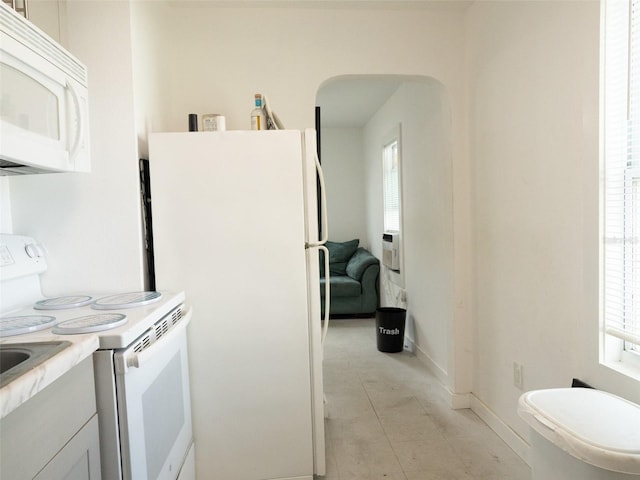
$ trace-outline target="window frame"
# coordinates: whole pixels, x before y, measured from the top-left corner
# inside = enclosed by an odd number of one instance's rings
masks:
[[[403,216],[403,155],[402,128],[401,122],[397,124],[385,134],[381,137],[381,164],[382,177],[381,181],[382,185],[382,219],[383,233],[393,233],[399,235],[399,271],[384,268],[384,273],[391,282],[401,288],[404,288],[404,277],[405,271],[404,267]],[[386,148],[394,143],[397,143],[396,154],[397,152],[397,185],[398,193],[397,197],[398,207],[398,230],[387,230],[387,226],[385,222],[386,209],[385,200],[385,156]],[[379,238],[382,239],[382,233]]]
[[[390,141],[385,143],[382,148],[382,205],[383,217],[382,224],[384,232],[395,233],[400,233],[400,225],[402,222],[402,215],[400,206],[401,202],[402,190],[400,182],[400,138],[394,138]],[[391,163],[396,165],[389,165]]]
[[[393,233],[402,233],[402,145],[400,133],[400,124],[383,137],[382,154],[382,172],[383,194],[383,228],[384,232]],[[393,168],[389,169],[387,165],[389,158],[389,148],[395,145],[395,169],[394,178],[389,178],[389,173]],[[389,186],[393,183],[396,191],[389,194]],[[389,221],[390,213],[395,213],[395,217]],[[387,205],[389,198],[394,204],[391,206]]]
[[[638,267],[640,255],[638,187],[640,173],[640,0],[604,0],[602,4],[601,49],[601,127],[600,242],[600,363],[629,376],[640,380],[640,287]]]

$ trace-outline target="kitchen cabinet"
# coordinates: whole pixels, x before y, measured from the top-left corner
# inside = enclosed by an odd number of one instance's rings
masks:
[[[16,480],[97,480],[101,479],[97,413],[94,388],[93,359],[89,357],[63,375],[57,380],[23,404],[0,421],[0,478]]]

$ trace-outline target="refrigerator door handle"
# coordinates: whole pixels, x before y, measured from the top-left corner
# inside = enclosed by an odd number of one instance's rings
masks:
[[[325,244],[328,240],[328,229],[327,206],[325,183],[323,172],[317,153],[316,153],[314,159],[320,185],[321,194],[320,198],[321,220],[321,224],[322,238],[315,242],[308,242],[305,247],[319,247]],[[327,268],[326,272],[328,272]]]
[[[325,289],[323,326],[321,334],[321,345],[323,346],[328,331],[329,319],[330,297],[330,281],[329,258],[329,253],[328,249],[325,245],[328,240],[328,228],[327,205],[325,182],[324,175],[317,152],[315,148],[313,153],[314,159],[315,169],[317,173],[321,193],[320,197],[321,225],[322,237],[316,241],[307,241],[304,248],[317,248],[324,252]],[[309,134],[311,130],[306,130],[305,137]],[[312,157],[309,154],[307,158]]]
[[[329,259],[329,251],[327,247],[323,245],[319,245],[317,249],[324,251],[324,256],[325,288],[325,295],[324,300],[325,304],[324,309],[323,328],[321,338],[321,344],[324,345],[325,339],[327,335],[329,323],[330,295],[330,282]]]

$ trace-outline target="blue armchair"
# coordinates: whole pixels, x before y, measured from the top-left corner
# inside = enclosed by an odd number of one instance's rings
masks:
[[[346,314],[373,315],[378,307],[378,279],[380,268],[379,260],[367,250],[359,246],[359,240],[355,239],[348,242],[326,242],[329,250],[330,282],[330,314]],[[324,261],[321,255],[321,276],[320,283],[322,302],[322,309],[324,314],[325,279],[324,272]]]

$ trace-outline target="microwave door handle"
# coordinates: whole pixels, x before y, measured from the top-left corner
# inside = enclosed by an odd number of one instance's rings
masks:
[[[71,95],[73,101],[77,122],[76,135],[70,149],[70,159],[74,159],[80,147],[80,143],[84,133],[83,131],[82,110],[80,101],[79,97],[75,88],[71,82],[67,81],[66,86]]]
[[[182,319],[162,337],[140,353],[134,354],[125,358],[125,373],[128,368],[141,368],[149,359],[151,357],[155,355],[157,351],[170,342],[185,329],[191,320],[192,312],[192,308],[190,308]]]

